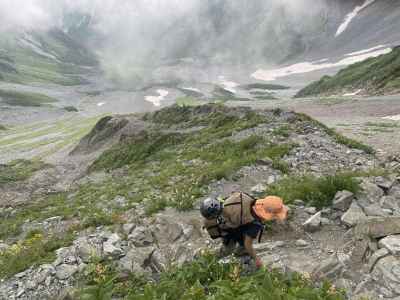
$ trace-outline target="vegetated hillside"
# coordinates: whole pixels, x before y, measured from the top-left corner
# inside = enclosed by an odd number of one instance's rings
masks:
[[[94,54],[89,51],[80,43],[62,31],[57,29],[53,29],[45,32],[29,32],[25,31],[9,32],[4,32],[0,33],[0,80],[4,81],[20,83],[39,82],[50,82],[65,85],[74,85],[84,82],[80,75],[87,72],[86,67],[95,66],[97,63]]]
[[[49,104],[58,101],[51,97],[47,96],[43,94],[35,93],[23,92],[19,92],[7,90],[0,90],[0,103],[4,103],[13,106],[22,106],[37,107],[45,105],[51,105]]]
[[[318,81],[312,83],[297,93],[296,97],[302,97],[324,95],[331,95],[347,93],[352,93],[368,95],[385,94],[395,93],[400,91],[400,46],[394,48],[392,52],[375,58],[370,58],[362,62],[354,64],[340,71],[334,76],[324,76]]]
[[[375,164],[372,148],[342,136],[305,115],[279,110],[252,110],[248,108],[231,108],[220,105],[207,105],[195,107],[174,106],[143,115],[112,116],[101,119],[70,155],[70,159],[90,158],[88,173],[60,191],[57,181],[69,175],[66,171],[36,162],[17,161],[0,168],[0,191],[18,200],[21,187],[30,189],[24,206],[13,205],[13,200],[1,204],[0,235],[0,277],[0,298],[38,299],[52,298],[66,288],[79,299],[239,299],[245,295],[251,299],[304,299],[339,300],[346,299],[341,290],[323,283],[326,278],[343,279],[343,274],[351,278],[349,291],[360,282],[359,268],[349,261],[349,251],[358,247],[348,246],[352,239],[344,226],[354,226],[357,222],[354,216],[363,214],[357,203],[366,208],[366,214],[372,216],[377,210],[385,216],[381,207],[371,209],[370,197],[383,197],[384,193],[375,183],[375,176],[387,174],[374,168]],[[268,226],[268,238],[278,239],[279,245],[272,240],[261,244],[257,249],[268,268],[256,272],[244,261],[221,261],[213,254],[219,244],[212,242],[202,229],[200,213],[193,209],[204,195],[226,196],[234,189],[239,189],[260,197],[269,194],[281,195],[294,210],[286,228]],[[374,273],[379,280],[364,287],[376,291],[383,285],[391,287],[395,272],[380,272],[382,265],[378,262]],[[307,233],[302,225],[318,209],[325,208],[322,222],[320,213],[312,218],[320,220],[313,225],[322,231]],[[400,189],[398,181],[381,178],[380,184],[387,189],[387,195],[399,196]],[[337,192],[347,190],[344,203],[339,202],[340,212],[331,208]],[[330,248],[347,253],[339,260],[331,256]],[[356,194],[361,192],[358,203],[355,199],[352,209],[348,207]],[[378,203],[393,204],[388,197]],[[393,264],[397,262],[395,256],[388,256]],[[394,207],[389,213],[398,214]],[[332,231],[339,235],[332,239]]]

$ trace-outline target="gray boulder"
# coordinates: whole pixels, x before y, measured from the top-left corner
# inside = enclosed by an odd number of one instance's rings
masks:
[[[377,201],[384,195],[384,191],[379,187],[377,185],[366,180],[365,180],[361,183],[360,188],[361,186],[361,191],[359,194],[359,199],[364,198],[368,200],[373,203],[373,202]]]
[[[353,200],[354,200],[354,194],[351,192],[344,190],[345,191],[341,191],[337,192],[334,198],[332,206],[333,208],[341,211],[345,211],[349,209]]]
[[[316,207],[308,207],[304,209],[305,212],[311,215],[313,215],[317,213],[317,211]]]
[[[358,238],[362,238],[366,236],[374,238],[380,238],[392,235],[400,234],[400,217],[376,217],[374,218],[368,218],[366,221],[365,219],[356,226],[355,230],[355,234]]]
[[[73,276],[78,270],[78,266],[74,265],[71,265],[63,264],[56,267],[56,277],[60,280],[66,280]]]
[[[346,225],[350,227],[352,227],[356,225],[366,218],[365,214],[361,208],[357,203],[358,202],[354,201],[353,202],[350,207],[345,214],[341,217],[341,221]]]
[[[367,216],[372,216],[383,217],[388,216],[388,215],[382,208],[379,204],[375,203],[364,208],[364,211]]]
[[[129,240],[137,247],[146,247],[154,243],[154,239],[152,234],[150,230],[146,227],[142,226],[137,226],[133,231],[128,237]]]
[[[377,185],[379,187],[385,191],[386,192],[387,192],[394,186],[397,181],[395,178],[387,178],[380,176],[376,178],[375,177],[375,182]]]
[[[393,236],[388,236],[384,238],[379,241],[379,247],[382,248],[386,248],[392,255],[396,256],[400,256],[400,235],[391,235]]]
[[[380,259],[389,255],[390,253],[388,249],[384,248],[382,248],[373,253],[373,255],[369,258],[368,263],[369,271],[372,272],[376,264],[379,260]]]
[[[304,225],[302,225],[305,230],[309,232],[314,232],[319,230],[321,226],[321,212],[318,212],[307,220],[307,221],[302,224]]]
[[[77,255],[81,258],[83,262],[88,263],[93,257],[102,258],[102,250],[101,241],[96,239],[90,239],[90,241],[87,237],[83,237],[76,240],[74,243],[76,250]]]
[[[372,277],[374,280],[380,287],[385,289],[386,298],[394,298],[400,295],[400,259],[396,257],[392,256],[386,256],[388,257],[381,258],[376,264],[374,269],[372,273]]]
[[[314,276],[320,279],[332,279],[337,278],[343,273],[345,265],[340,261],[336,255],[332,255],[331,257],[326,260],[321,262],[312,272]]]
[[[120,259],[118,263],[121,270],[138,274],[144,274],[148,272],[146,269],[149,265],[150,261],[152,255],[156,249],[153,247],[144,247],[140,248],[134,248],[130,249],[124,257]]]

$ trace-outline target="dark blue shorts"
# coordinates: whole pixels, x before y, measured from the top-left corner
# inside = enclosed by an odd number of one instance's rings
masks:
[[[256,239],[260,232],[262,232],[264,228],[264,226],[260,221],[256,220],[252,222],[241,226],[236,229],[234,229],[230,230],[228,234],[224,238],[224,244],[227,244],[233,241],[238,243],[242,246],[244,246],[244,237],[247,236],[252,237],[250,238]]]

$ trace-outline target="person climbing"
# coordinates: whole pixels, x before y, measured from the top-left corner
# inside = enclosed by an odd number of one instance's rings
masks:
[[[260,242],[264,227],[264,222],[275,220],[282,221],[286,220],[288,212],[288,208],[283,204],[283,200],[279,197],[275,196],[269,196],[263,199],[256,199],[243,192],[235,192],[222,202],[214,198],[207,198],[201,203],[200,210],[201,214],[204,218],[204,227],[208,232],[212,239],[222,238],[223,245],[221,249],[221,255],[225,256],[234,252],[237,244],[239,244],[239,251],[235,253],[239,255],[244,253],[249,255],[255,262],[256,268],[261,268],[263,264],[261,260],[257,255],[253,247],[254,240],[258,239]]]

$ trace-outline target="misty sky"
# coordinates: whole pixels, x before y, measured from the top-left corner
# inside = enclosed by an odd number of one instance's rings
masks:
[[[234,64],[261,62],[278,62],[293,53],[303,51],[309,42],[304,36],[314,38],[326,30],[324,20],[328,6],[339,1],[317,0],[0,0],[0,31],[25,29],[32,30],[45,30],[55,27],[63,28],[63,17],[67,14],[76,13],[93,16],[90,29],[100,37],[101,42],[91,47],[99,55],[102,66],[107,72],[117,76],[121,73],[129,73],[129,67],[135,74],[137,66],[152,66],[173,59],[190,57],[205,60],[212,60],[213,65],[228,62]]]

